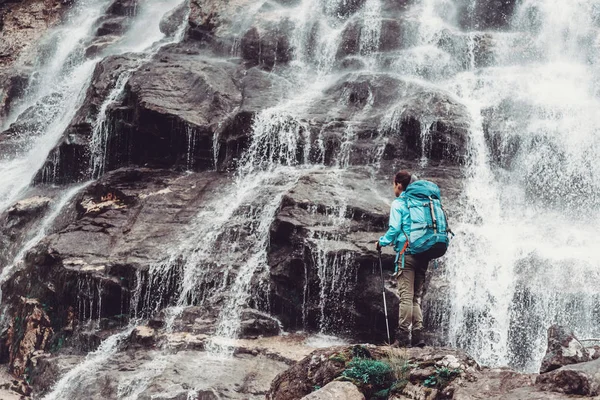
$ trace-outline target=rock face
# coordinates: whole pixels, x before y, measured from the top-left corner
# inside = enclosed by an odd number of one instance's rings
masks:
[[[474,6],[469,9],[466,6],[458,11],[460,16],[460,23],[463,28],[468,29],[480,30],[497,29],[502,29],[507,27],[510,21],[516,7],[517,1],[513,0],[479,0],[474,3]]]
[[[267,397],[268,399],[341,398],[345,397],[325,397],[330,391],[325,389],[345,379],[354,382],[351,392],[355,393],[356,387],[368,398],[372,394],[373,386],[379,387],[377,371],[381,369],[380,361],[394,370],[394,379],[384,384],[387,390],[377,393],[391,399],[456,399],[533,400],[574,398],[568,395],[580,395],[593,396],[598,393],[597,362],[591,362],[567,366],[555,371],[541,375],[517,373],[507,369],[491,369],[479,366],[467,355],[456,350],[427,348],[423,349],[392,349],[388,347],[356,346],[352,347],[339,347],[317,350],[275,378]],[[378,365],[378,368],[364,369],[365,373],[359,380],[352,380],[353,373],[362,365]]]
[[[597,360],[566,366],[538,376],[536,380],[537,385],[544,390],[552,391],[571,395],[596,396],[600,395],[600,362]]]
[[[348,382],[331,382],[324,387],[302,398],[304,400],[320,400],[337,399],[360,400],[364,400],[365,398],[363,394],[359,392],[356,386]]]
[[[36,52],[34,44],[39,42],[49,28],[60,22],[61,18],[68,6],[68,2],[60,0],[47,0],[43,1],[30,0],[26,1],[16,1],[0,2],[0,34],[3,40],[0,44],[0,121],[3,121],[15,103],[24,92],[27,87],[31,65],[35,62]]]
[[[567,365],[580,363],[588,361],[590,357],[587,350],[569,329],[558,325],[553,325],[548,330],[548,345],[546,354],[543,359],[540,371],[541,374],[554,370]]]
[[[302,20],[299,0],[189,0],[159,17],[161,33],[172,40],[183,26],[183,40],[163,47],[160,40],[145,51],[109,55],[149,3],[132,0],[112,0],[93,22],[90,34],[57,68],[72,69],[75,63],[98,62],[86,88],[62,120],[57,109],[48,119],[43,108],[59,101],[62,93],[48,93],[29,105],[25,95],[35,56],[46,47],[32,45],[58,22],[71,2],[46,0],[0,1],[0,122],[0,155],[12,154],[33,134],[56,128],[49,146],[55,143],[25,197],[0,213],[0,261],[16,271],[0,283],[10,325],[0,342],[2,357],[16,376],[26,378],[39,394],[45,393],[71,368],[83,378],[71,386],[91,398],[188,399],[255,399],[336,398],[372,398],[378,393],[393,398],[481,398],[477,384],[481,381],[485,398],[551,399],[558,393],[596,394],[593,366],[565,367],[592,357],[568,332],[553,326],[541,378],[506,370],[483,370],[466,354],[445,349],[395,351],[373,347],[319,349],[308,357],[304,337],[297,343],[283,332],[302,331],[340,336],[350,341],[383,342],[386,338],[379,262],[373,243],[387,227],[393,172],[405,168],[440,185],[451,220],[461,207],[463,180],[471,155],[470,129],[483,116],[485,137],[495,163],[508,164],[519,143],[505,143],[501,134],[510,110],[490,109],[476,116],[451,93],[403,72],[423,69],[421,76],[436,82],[458,72],[493,65],[495,40],[491,33],[470,30],[504,29],[514,11],[515,1],[478,1],[458,19],[463,30],[445,30],[435,37],[437,51],[412,58],[415,23],[413,1],[381,0],[376,11],[369,0],[322,1]],[[438,342],[445,342],[449,317],[443,272],[429,271],[429,292],[422,298],[428,327]],[[398,301],[395,283],[390,277],[395,255],[388,249],[383,253],[384,287],[391,329],[397,325]],[[393,363],[372,385],[347,372],[353,359]],[[50,215],[64,184],[89,181],[36,238],[41,219]],[[84,368],[84,355],[102,344],[97,370]],[[18,105],[28,106],[5,128],[4,117]],[[236,356],[218,364],[213,355],[230,350]],[[37,238],[22,258],[15,259],[24,241]],[[20,394],[29,395],[30,387],[24,384]],[[288,347],[303,354],[295,358]]]
[[[8,329],[6,341],[7,349],[9,356],[9,366],[12,372],[18,377],[25,377],[29,376],[33,366],[32,362],[34,357],[48,348],[53,331],[51,322],[47,314],[43,309],[44,305],[33,299],[21,298],[21,305],[20,309],[16,311],[15,316]]]

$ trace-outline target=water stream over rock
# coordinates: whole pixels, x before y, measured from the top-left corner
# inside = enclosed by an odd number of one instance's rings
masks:
[[[49,400],[105,391],[110,399],[144,399],[168,391],[188,399],[231,387],[216,384],[238,361],[247,377],[240,381],[239,399],[264,396],[263,383],[252,386],[252,362],[240,355],[243,340],[265,336],[283,341],[291,331],[335,341],[384,341],[385,324],[374,241],[385,229],[391,197],[390,179],[399,168],[439,183],[456,237],[438,269],[429,270],[429,289],[422,301],[431,343],[464,349],[480,363],[537,372],[545,351],[546,329],[554,323],[568,325],[581,337],[598,338],[600,256],[595,252],[600,220],[598,58],[600,7],[599,0],[505,0],[229,0],[75,0],[38,43],[0,63],[0,76],[12,77],[0,86],[0,212],[5,227],[0,230],[2,299],[10,326],[18,326],[17,310],[23,309],[21,296],[39,301],[38,311],[51,321],[52,336],[33,350],[60,358],[68,353],[89,354],[79,365],[43,369],[57,384],[36,384]],[[168,390],[177,361],[191,371],[200,364],[183,360],[196,350],[214,370],[202,372],[207,381],[189,388],[188,376]],[[272,355],[257,383],[276,373],[282,362]],[[392,281],[387,288],[390,316],[399,311]],[[132,373],[106,378],[112,362]],[[26,6],[17,5],[12,18],[29,17]],[[18,43],[20,32],[7,30],[6,43]],[[383,252],[386,270],[392,270],[393,253]],[[123,357],[125,347],[137,353],[129,364]],[[20,348],[19,339],[10,338],[6,348]]]

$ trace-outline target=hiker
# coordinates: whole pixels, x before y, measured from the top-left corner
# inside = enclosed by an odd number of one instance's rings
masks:
[[[395,175],[393,183],[395,198],[391,207],[388,230],[377,242],[377,250],[392,244],[397,254],[395,263],[400,303],[399,320],[393,347],[407,347],[411,346],[424,347],[423,330],[423,318],[420,304],[427,270],[430,261],[443,255],[446,251],[448,244],[448,229],[445,213],[441,205],[439,188],[432,182],[417,179],[407,171],[400,171]]]

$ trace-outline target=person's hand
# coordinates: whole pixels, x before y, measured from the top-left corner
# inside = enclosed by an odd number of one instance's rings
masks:
[[[381,246],[379,240],[377,240],[376,243],[376,249],[379,253],[380,252],[382,247]]]

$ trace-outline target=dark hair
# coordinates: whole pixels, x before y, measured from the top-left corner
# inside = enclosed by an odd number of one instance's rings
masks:
[[[403,170],[403,171],[398,172],[395,176],[394,180],[395,184],[401,184],[405,190],[409,184],[410,184],[412,176],[411,175],[408,171]]]

